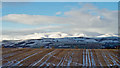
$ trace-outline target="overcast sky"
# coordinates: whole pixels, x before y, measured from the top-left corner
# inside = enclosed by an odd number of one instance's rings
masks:
[[[96,2],[92,3],[92,2],[87,3],[71,2],[7,2],[9,3],[5,2],[3,4],[2,11],[3,21],[2,25],[3,33],[6,34],[14,34],[16,33],[21,34],[25,34],[41,32],[58,32],[75,33],[96,33],[105,34],[109,33],[116,34],[118,33],[118,16],[117,12],[118,8],[118,3],[116,2]]]

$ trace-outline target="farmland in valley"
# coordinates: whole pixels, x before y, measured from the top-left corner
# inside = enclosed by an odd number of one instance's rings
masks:
[[[3,66],[30,66],[28,67],[35,66],[39,66],[37,67],[44,66],[113,66],[115,65],[120,66],[120,60],[119,53],[120,53],[118,49],[48,49],[32,48],[3,48],[2,51],[2,58]]]

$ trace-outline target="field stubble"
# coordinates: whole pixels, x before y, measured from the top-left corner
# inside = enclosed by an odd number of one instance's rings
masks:
[[[118,49],[43,49],[35,48],[37,49],[33,48],[3,48],[2,51],[2,61],[3,65],[1,66],[29,66],[27,67],[36,66],[40,67],[42,66],[46,67],[47,66],[116,66],[114,65],[120,66],[120,58],[119,54],[120,54]]]

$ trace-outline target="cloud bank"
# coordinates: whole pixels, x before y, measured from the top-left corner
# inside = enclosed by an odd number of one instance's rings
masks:
[[[24,24],[31,25],[45,25],[47,26],[48,24],[52,24],[49,29],[49,30],[53,31],[56,30],[54,31],[65,32],[71,32],[75,33],[80,32],[93,32],[105,34],[108,33],[117,33],[118,31],[118,17],[117,19],[118,14],[117,11],[110,11],[106,9],[99,9],[96,7],[90,4],[86,4],[81,8],[77,9],[73,9],[69,11],[64,12],[64,15],[60,17],[61,16],[51,16],[39,15],[35,15],[19,14],[11,14],[4,16],[3,17],[3,24],[5,20],[6,21],[11,22]],[[41,30],[46,30],[47,28],[44,29],[44,26],[43,28],[36,28],[38,29],[37,30],[41,31]],[[57,12],[56,15],[60,15],[61,13],[62,12]],[[35,31],[36,29],[32,29],[31,31]],[[25,30],[29,30],[31,29],[27,29]],[[57,27],[55,26],[56,24],[57,26]],[[57,28],[58,27],[60,28]]]

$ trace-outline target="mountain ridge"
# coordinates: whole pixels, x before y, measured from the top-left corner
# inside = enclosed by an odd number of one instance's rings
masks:
[[[101,34],[98,36],[92,36],[82,33],[75,33],[73,34],[61,32],[50,32],[48,33],[35,33],[27,35],[11,36],[3,35],[2,38],[2,40],[23,40],[32,39],[36,39],[49,38],[59,38],[72,37],[118,37],[118,35],[114,34]]]

